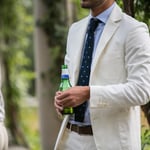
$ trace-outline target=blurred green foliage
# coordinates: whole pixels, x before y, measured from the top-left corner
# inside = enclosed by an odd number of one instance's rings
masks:
[[[20,130],[20,124],[18,124],[20,107],[20,103],[21,99],[29,93],[28,89],[31,87],[30,82],[34,79],[33,67],[33,63],[31,58],[31,54],[33,56],[32,38],[33,26],[32,5],[32,1],[28,0],[28,6],[27,4],[27,0],[1,0],[0,3],[0,55],[0,59],[3,70],[3,81],[2,89],[4,97],[6,109],[6,124],[10,133],[14,138],[12,142],[17,144],[21,144],[26,145]]]
[[[25,106],[27,107],[22,106],[21,113],[21,125],[23,129],[24,134],[25,132],[25,137],[29,145],[30,150],[41,150],[40,140],[39,125],[38,110],[39,109],[35,107],[31,107]]]
[[[143,21],[143,22],[147,23],[147,24],[150,30],[150,1],[148,0],[136,0],[135,3],[135,17],[139,20]]]
[[[150,150],[150,129],[147,128],[143,126],[142,129],[142,130],[141,134],[142,132],[141,136],[142,148],[142,150]]]

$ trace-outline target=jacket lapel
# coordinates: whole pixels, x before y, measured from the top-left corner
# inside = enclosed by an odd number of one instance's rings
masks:
[[[94,57],[96,57],[93,60],[91,71],[91,75],[92,77],[92,73],[93,73],[99,58],[100,58],[101,55],[105,48],[105,47],[115,32],[118,27],[119,26],[122,14],[121,10],[116,4],[110,16],[110,17],[107,22],[105,26],[102,34],[100,40],[96,49],[96,52]]]
[[[73,83],[76,84],[80,68],[80,61],[82,53],[83,46],[85,38],[85,36],[88,24],[88,18],[89,17],[85,18],[74,32],[75,33],[74,36],[75,38],[73,39],[75,39],[73,47],[74,47],[74,51],[75,51],[73,58],[74,57],[72,61],[75,64],[77,65],[73,65],[74,69],[73,70],[73,77],[74,75],[73,79],[74,79]]]

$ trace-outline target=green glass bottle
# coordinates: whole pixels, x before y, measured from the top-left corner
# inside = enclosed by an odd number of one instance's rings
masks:
[[[71,86],[71,84],[69,78],[68,66],[66,65],[62,65],[61,68],[61,72],[62,70],[61,75],[61,82],[59,88],[60,91],[64,91],[70,88]],[[68,108],[64,108],[64,110],[62,112],[63,115],[69,114],[73,114],[73,108],[71,107],[66,107]]]

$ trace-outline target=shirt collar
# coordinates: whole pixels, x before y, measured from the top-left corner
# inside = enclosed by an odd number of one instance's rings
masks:
[[[97,18],[101,21],[106,24],[107,21],[114,7],[116,2],[114,2],[111,6],[104,11],[95,17]],[[90,12],[89,19],[91,19],[93,17]]]

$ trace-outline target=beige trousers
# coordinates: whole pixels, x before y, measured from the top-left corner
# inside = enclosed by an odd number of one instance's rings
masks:
[[[6,129],[4,125],[4,123],[0,122],[0,150],[8,150],[8,137]]]
[[[96,147],[93,136],[89,135],[79,135],[78,133],[70,131],[69,129],[66,129],[62,139],[59,145],[57,150],[97,150]]]

